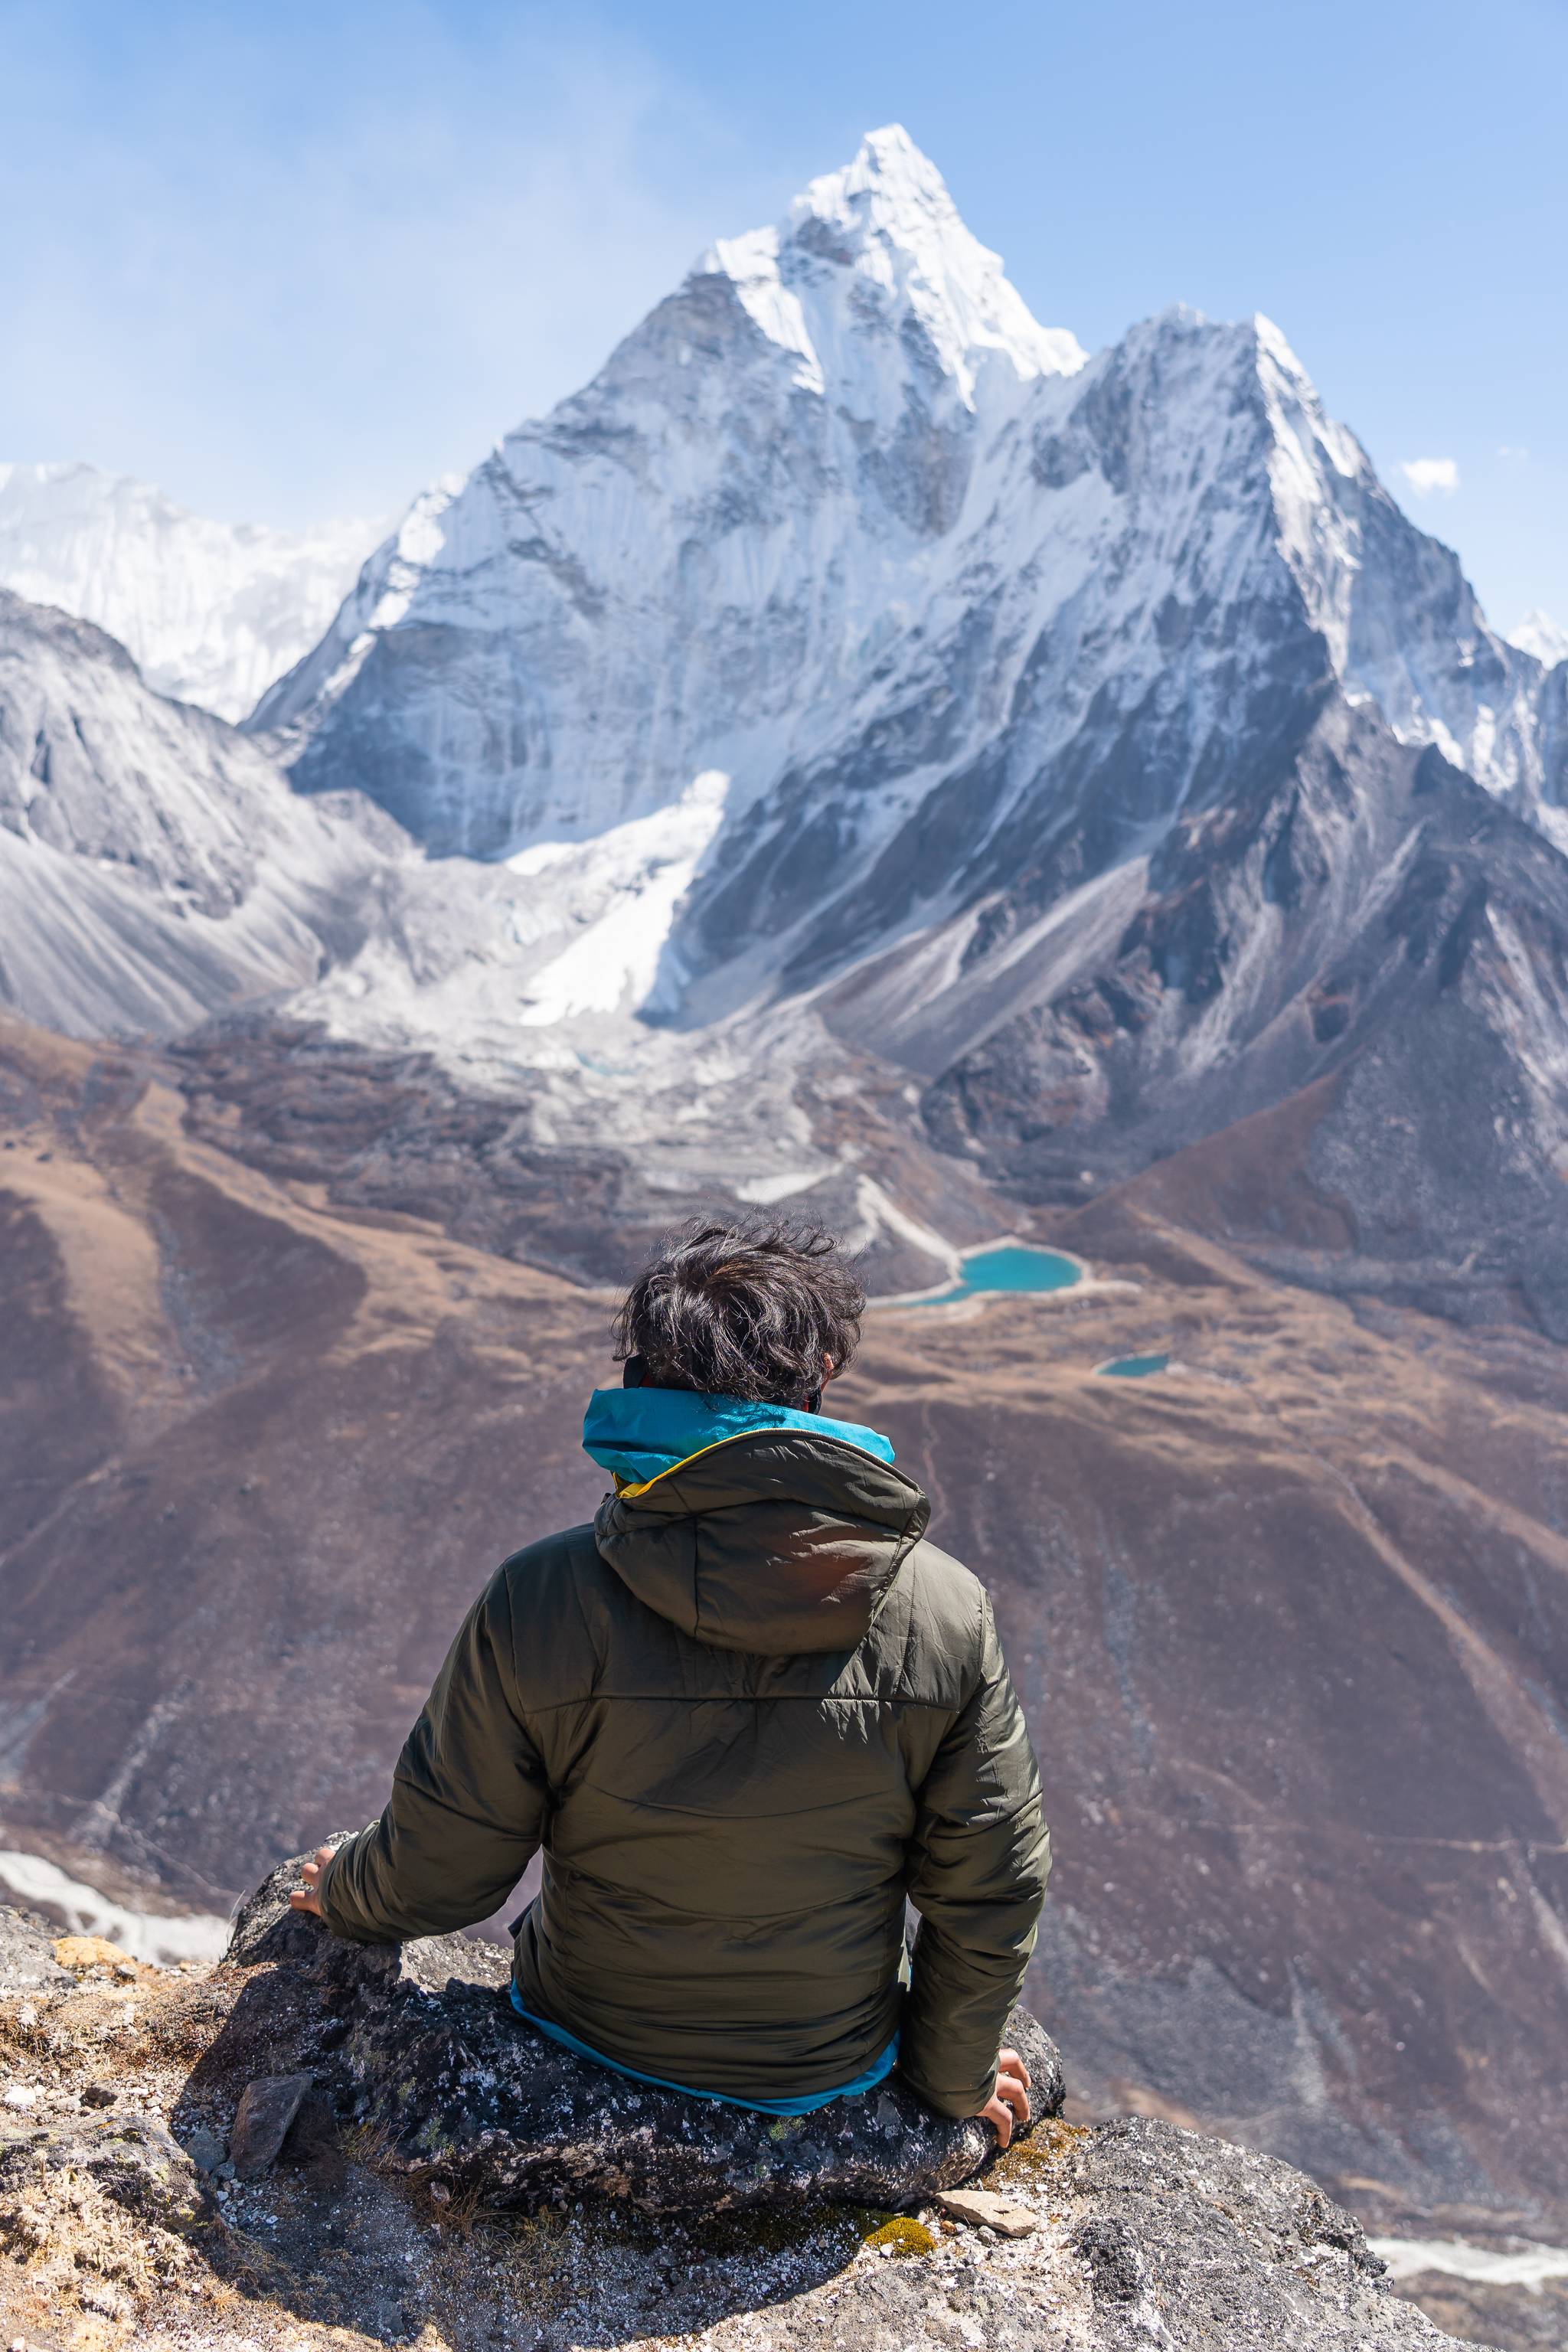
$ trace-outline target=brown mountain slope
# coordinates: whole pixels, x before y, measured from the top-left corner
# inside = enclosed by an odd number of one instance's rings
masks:
[[[1550,1342],[1500,1321],[1464,1332],[1412,1311],[1287,1286],[1218,1237],[1195,1237],[1132,1185],[1086,1214],[1075,1233],[1105,1280],[1074,1296],[875,1314],[844,1408],[884,1425],[934,1496],[934,1532],[991,1581],[1045,1767],[1060,1859],[1035,1990],[1085,2097],[1200,2117],[1279,2150],[1384,2207],[1479,2206],[1562,2227],[1568,2181],[1557,2126],[1568,2037],[1568,1748],[1557,1711],[1568,1633],[1563,1437],[1568,1368]],[[9,1027],[0,1036],[0,1461],[12,1507],[0,1537],[0,1811],[8,1837],[99,1874],[115,1867],[207,1908],[329,1823],[367,1816],[458,1613],[497,1558],[591,1508],[603,1481],[575,1446],[584,1391],[608,1375],[605,1299],[457,1242],[416,1219],[329,1205],[322,1185],[264,1175],[190,1133],[163,1066]],[[1171,1350],[1173,1371],[1150,1381],[1097,1378],[1101,1360],[1143,1346]]]

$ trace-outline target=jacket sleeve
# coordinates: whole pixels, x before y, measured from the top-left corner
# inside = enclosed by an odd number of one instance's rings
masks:
[[[1008,1676],[987,1597],[983,1607],[980,1673],[975,1687],[944,1738],[921,1789],[908,1893],[921,1917],[901,2033],[900,2071],[921,2099],[939,2113],[954,2117],[974,2115],[991,2095],[1004,2030],[1032,1952],[1050,1863],[1049,1838],[1042,1813],[1037,1766],[1021,1708]]]
[[[503,1568],[477,1601],[461,1627],[395,1769],[392,1797],[380,1818],[339,1849],[323,1869],[319,1885],[322,1919],[334,1934],[359,1942],[390,1942],[451,1930],[488,1916],[506,1899],[541,1843],[550,1800],[545,1769],[523,1720],[515,1684],[510,1585]]]

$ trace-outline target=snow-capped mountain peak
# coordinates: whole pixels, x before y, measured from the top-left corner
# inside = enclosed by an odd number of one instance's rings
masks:
[[[1093,357],[1037,325],[907,133],[875,131],[846,167],[813,181],[775,225],[721,243],[626,337],[585,390],[511,434],[460,486],[430,496],[366,568],[331,634],[260,709],[303,790],[362,789],[437,854],[504,861],[567,843],[540,887],[574,907],[593,946],[510,974],[519,1028],[626,1013],[698,1025],[927,933],[942,1009],[917,1052],[932,1062],[1022,987],[1075,893],[1109,934],[1136,899],[1139,864],[1172,832],[1289,762],[1328,698],[1374,711],[1395,741],[1427,746],[1552,829],[1560,822],[1533,709],[1541,672],[1489,632],[1454,556],[1404,516],[1271,320],[1214,321],[1177,305]],[[691,786],[726,777],[722,801]]]
[[[7,931],[0,994],[64,999],[78,905],[99,948],[69,1000],[78,1024],[179,1023],[237,997],[291,986],[290,1015],[390,1049],[411,1041],[511,1081],[526,1067],[536,1139],[615,1135],[674,1171],[687,1143],[730,1119],[764,1175],[819,1163],[817,1113],[850,1060],[892,1069],[940,1141],[1075,1196],[1082,1170],[1167,1150],[1331,1071],[1429,982],[1444,1021],[1463,989],[1488,1071],[1499,1040],[1529,1087],[1543,1168],[1568,1151],[1557,851],[1568,840],[1567,678],[1489,630],[1454,555],[1403,512],[1271,321],[1166,310],[1088,360],[1037,325],[905,134],[887,131],[805,191],[773,226],[719,245],[620,344],[585,389],[508,435],[465,479],[437,484],[364,565],[326,638],[268,697],[238,748],[212,721],[147,695],[114,648],[80,646],[59,614],[9,623],[20,652],[0,748],[11,747],[5,920],[31,942],[23,971]],[[404,826],[395,835],[345,797],[355,788]],[[157,764],[121,751],[135,730],[161,746]]]
[[[780,224],[718,242],[700,257],[695,275],[729,277],[747,311],[769,339],[799,357],[796,383],[818,394],[841,375],[844,345],[908,325],[917,332],[936,372],[952,381],[965,406],[973,407],[978,378],[992,354],[1006,361],[1013,380],[1077,373],[1088,357],[1070,331],[1041,327],[1005,275],[1002,259],[974,238],[961,218],[940,173],[899,124],[869,132],[850,164],[810,182]]]

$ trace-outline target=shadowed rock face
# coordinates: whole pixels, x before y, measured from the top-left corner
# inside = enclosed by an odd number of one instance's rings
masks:
[[[0,591],[0,1003],[68,1034],[91,1036],[179,1034],[218,1006],[310,983],[326,953],[341,953],[356,928],[347,905],[366,889],[376,857],[350,825],[302,804],[253,745],[210,714],[153,692],[122,646],[89,624]]]
[[[265,2007],[276,2073],[310,2066],[356,2123],[374,2133],[388,2166],[494,2203],[527,2204],[591,2192],[624,2199],[646,2212],[730,2211],[825,2199],[866,2205],[907,2206],[972,2176],[995,2147],[990,2126],[936,2117],[897,2081],[799,2117],[777,2118],[662,2091],[583,2061],[523,2023],[510,2005],[510,1954],[453,1936],[383,1948],[344,1943],[287,1907],[288,1891],[300,1883],[297,1862],[281,1865],[240,1909],[227,1958],[236,1966],[264,1970],[244,2000]],[[1021,2009],[1009,2021],[1008,2038],[1030,2065],[1036,2116],[1057,2114],[1064,2089],[1059,2054],[1036,2021]],[[237,2011],[231,2036],[248,2051],[247,2017]],[[208,2073],[225,2065],[223,2040],[210,2053]]]
[[[475,1981],[473,1948],[434,1941],[378,1954],[338,1946],[314,1923],[283,1913],[280,1873],[243,1907],[230,1959],[205,1977],[141,1970],[132,2020],[100,1970],[23,2002],[0,1963],[0,2042],[14,2064],[46,2074],[36,2113],[0,2116],[0,2312],[39,2341],[81,2309],[132,2327],[139,2352],[210,2352],[280,2335],[301,2352],[324,2352],[345,2340],[408,2346],[431,2329],[458,2352],[557,2352],[697,2338],[712,2352],[754,2346],[994,2346],[1005,2352],[1127,2352],[1155,2342],[1180,2352],[1394,2352],[1447,2342],[1388,2287],[1354,2221],[1300,2174],[1271,2159],[1145,2119],[1081,2129],[1047,2117],[985,2171],[1017,2235],[956,2228],[914,2182],[934,2152],[901,2094],[893,2128],[871,2101],[857,2123],[793,2138],[767,2121],[657,2096],[637,2108],[621,2080],[574,2063],[515,2025],[502,2051],[498,1992]],[[247,2179],[237,2137],[258,2106],[255,2069],[306,2056],[313,2080],[271,2160]],[[1013,2024],[1048,2076],[1050,2046],[1020,2011]],[[87,2082],[114,2095],[107,2117],[73,2111]],[[855,2202],[873,2188],[886,2201],[903,2190],[917,2211],[898,2216]],[[426,2132],[467,2134],[436,2154],[419,2145],[418,2109]]]
[[[1568,1198],[1562,1178],[1568,1094],[1560,1041],[1568,1024],[1568,868],[1561,851],[1440,756],[1397,744],[1364,713],[1333,706],[1223,801],[1183,813],[1150,862],[1146,880],[1108,929],[1095,903],[1061,917],[1046,962],[1020,956],[1009,985],[980,998],[993,1023],[977,1043],[900,1006],[898,1050],[934,1069],[923,1100],[928,1131],[947,1150],[965,1153],[1035,1202],[1076,1205],[1090,1180],[1121,1179],[1320,1087],[1310,1174],[1361,1261],[1361,1286],[1464,1314],[1462,1269],[1479,1267],[1554,1339],[1568,1339]],[[847,991],[841,1021],[866,1042],[865,999]],[[876,984],[896,997],[897,954]]]

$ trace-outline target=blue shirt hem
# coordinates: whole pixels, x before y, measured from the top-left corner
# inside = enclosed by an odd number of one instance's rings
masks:
[[[834,2089],[793,2099],[746,2099],[691,2086],[643,2073],[605,2055],[555,2022],[529,2011],[522,2003],[514,1981],[510,1992],[511,2004],[518,2014],[552,2041],[618,2074],[660,2089],[775,2116],[803,2116],[826,2106],[839,2098],[862,2095],[881,2084],[895,2068],[900,2041],[898,2033],[870,2066],[850,2082]]]

